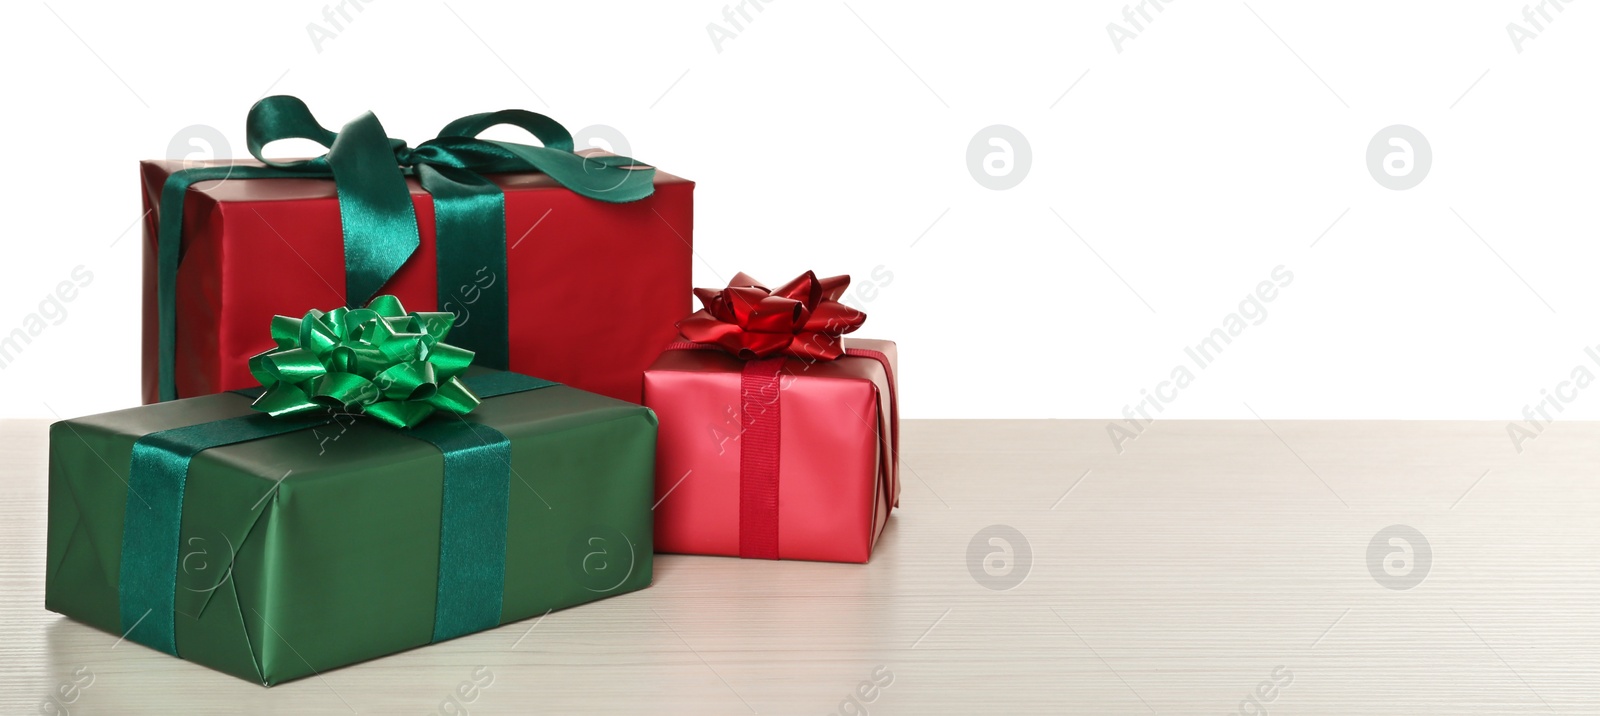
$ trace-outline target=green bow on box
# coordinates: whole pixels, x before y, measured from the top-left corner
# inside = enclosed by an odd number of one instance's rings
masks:
[[[362,309],[337,308],[329,312],[313,309],[300,319],[275,315],[270,328],[277,347],[251,357],[248,369],[266,389],[251,407],[277,417],[327,410],[363,412],[398,428],[413,428],[439,409],[465,415],[482,402],[457,378],[472,363],[474,352],[442,342],[454,323],[455,315],[448,312],[406,312],[397,297],[383,294]]]
[[[461,378],[473,360],[474,352],[442,342],[455,321],[449,312],[406,312],[396,297],[384,294],[362,309],[311,310],[302,318],[275,316],[270,327],[277,347],[250,358],[249,368],[266,389],[251,404],[256,413],[156,431],[137,439],[131,453],[117,588],[122,627],[127,639],[176,655],[175,608],[184,494],[192,459],[208,449],[321,427],[336,422],[345,413],[363,412],[403,431],[403,435],[435,445],[443,455],[439,581],[433,640],[437,641],[495,626],[501,617],[511,452],[509,439],[492,426],[467,419],[426,420],[441,409],[459,416],[477,409],[483,399],[554,386],[553,382],[509,372],[488,373]]]

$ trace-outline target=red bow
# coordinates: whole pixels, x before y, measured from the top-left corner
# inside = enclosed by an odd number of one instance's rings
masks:
[[[685,337],[693,342],[714,344],[744,361],[781,355],[834,361],[845,353],[840,336],[858,329],[866,319],[866,314],[837,301],[849,286],[849,275],[820,279],[811,271],[807,272],[773,291],[743,272],[736,275],[728,287],[719,291],[698,288],[693,291],[705,308],[676,324]]]

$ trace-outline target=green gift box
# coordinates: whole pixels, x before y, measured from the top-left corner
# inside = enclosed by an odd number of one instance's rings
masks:
[[[277,418],[252,411],[250,397],[229,393],[175,401],[54,423],[51,427],[46,608],[85,623],[242,678],[273,684],[649,586],[651,581],[655,416],[647,408],[516,374],[482,371],[463,380],[484,402],[466,416],[440,412],[410,431],[341,413]],[[180,463],[176,479],[151,479],[152,460]],[[196,433],[223,441],[216,448],[192,445]]]

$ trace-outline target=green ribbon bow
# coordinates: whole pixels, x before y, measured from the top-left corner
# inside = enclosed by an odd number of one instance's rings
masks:
[[[438,246],[438,305],[444,306],[458,287],[473,283],[480,268],[502,278],[506,273],[505,197],[499,187],[482,174],[505,172],[540,172],[582,196],[608,202],[632,202],[653,194],[654,169],[627,157],[576,155],[571,134],[551,118],[522,109],[467,115],[447,124],[437,137],[410,148],[403,140],[390,138],[370,111],[335,132],[320,125],[300,98],[273,95],[256,102],[247,118],[247,144],[252,155],[267,166],[224,166],[192,168],[171,173],[163,186],[160,203],[157,260],[158,334],[158,397],[162,401],[176,399],[176,284],[181,255],[184,196],[195,182],[233,178],[331,177],[336,185],[344,243],[347,306],[360,306],[376,295],[421,244],[418,223],[405,177],[413,175],[433,198]],[[481,364],[500,369],[509,368],[508,301],[504,279],[483,290],[484,295],[475,305],[475,320],[462,326],[456,340],[477,352]],[[309,160],[281,161],[266,159],[262,149],[271,142],[292,138],[309,139],[330,149],[326,154]],[[543,147],[481,139],[476,135],[496,125],[516,126],[534,135]]]
[[[270,327],[277,347],[251,357],[248,369],[267,390],[254,401],[251,408],[278,417],[338,409],[347,412],[363,412],[398,428],[413,428],[439,409],[462,415],[475,409],[482,401],[458,379],[475,358],[472,351],[442,342],[454,323],[454,314],[447,312],[406,312],[397,297],[384,294],[362,309],[337,308],[328,312],[313,309],[302,318],[275,316]]]

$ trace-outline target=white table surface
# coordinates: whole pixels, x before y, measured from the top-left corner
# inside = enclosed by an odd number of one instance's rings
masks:
[[[658,556],[654,586],[645,590],[267,689],[124,641],[43,610],[47,423],[17,420],[0,425],[0,704],[8,714],[454,713],[781,714],[1244,714],[1600,713],[1600,424],[1558,423],[1516,453],[1503,424],[1416,422],[1157,422],[1117,455],[1100,421],[906,421],[903,498],[869,566]],[[1369,543],[1381,529],[1400,523],[1423,535],[1433,559],[1420,583],[1406,590],[1384,587],[1367,563]],[[1032,556],[993,576],[968,561],[969,541],[991,524],[1011,526],[1025,538]],[[445,702],[458,683],[493,678],[469,705]],[[845,699],[873,674],[892,683],[860,706]],[[1375,572],[1391,584],[1421,576],[1418,544],[1410,568]],[[61,685],[84,684],[70,704],[49,701]],[[1249,702],[1264,681],[1275,688]],[[1009,591],[995,587],[1025,574]]]

